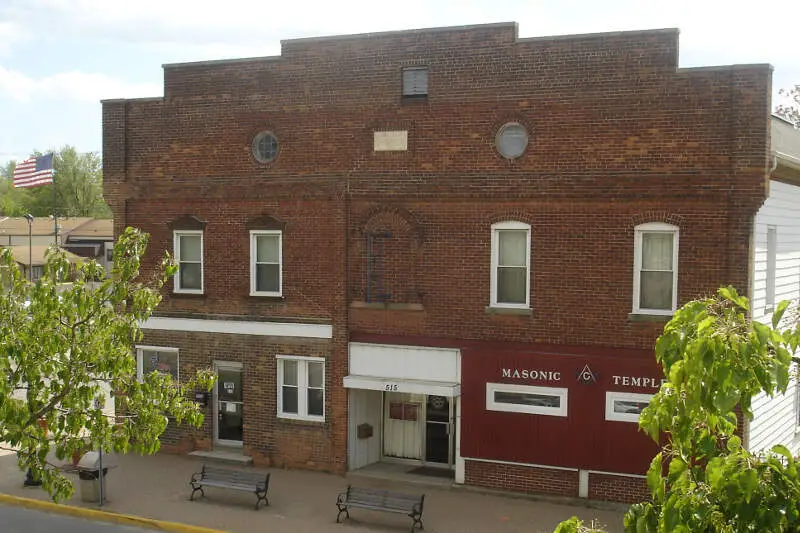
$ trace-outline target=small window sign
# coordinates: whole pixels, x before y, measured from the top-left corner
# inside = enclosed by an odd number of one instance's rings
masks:
[[[498,383],[487,383],[486,398],[486,409],[492,411],[501,411],[539,415],[566,417],[568,413],[567,399],[568,393],[567,388],[548,387]]]
[[[649,394],[643,394],[608,391],[606,394],[606,409],[605,418],[609,421],[617,421],[638,423],[640,414],[648,405],[653,395]]]

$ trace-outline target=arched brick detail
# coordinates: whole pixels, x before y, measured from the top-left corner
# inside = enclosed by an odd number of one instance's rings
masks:
[[[172,231],[179,230],[204,230],[207,222],[199,219],[193,215],[185,214],[167,223],[169,227]]]
[[[493,212],[486,219],[488,227],[496,223],[509,221],[522,222],[534,226],[534,217],[529,212],[517,209],[515,210],[506,210]]]
[[[262,214],[247,221],[244,228],[248,231],[253,230],[279,230],[284,231],[285,229],[286,223],[268,214]]]
[[[353,279],[351,296],[353,300],[374,303],[422,303],[422,295],[419,290],[418,273],[421,264],[423,239],[424,233],[420,221],[408,210],[394,206],[376,205],[367,210],[359,217],[351,243],[352,271]],[[368,272],[372,273],[371,280],[368,280]]]
[[[682,229],[683,229],[685,222],[685,218],[681,215],[675,214],[665,210],[651,210],[634,215],[631,219],[631,222],[628,227],[628,233],[632,236],[636,226],[647,223],[660,222],[670,224]]]
[[[362,214],[356,226],[356,230],[359,235],[365,235],[369,231],[376,229],[376,223],[379,221],[383,222],[388,221],[391,216],[400,221],[408,228],[408,232],[413,235],[421,246],[424,239],[424,230],[423,225],[417,216],[407,209],[400,207],[380,204],[372,207]]]

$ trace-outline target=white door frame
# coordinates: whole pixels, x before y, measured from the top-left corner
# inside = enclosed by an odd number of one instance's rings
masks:
[[[219,421],[219,407],[218,394],[219,380],[217,379],[214,384],[213,393],[213,437],[212,441],[214,445],[234,447],[243,447],[243,438],[241,441],[222,439],[218,439],[219,429],[218,425]],[[216,376],[219,369],[238,371],[243,374],[243,367],[242,363],[230,361],[218,361],[214,360],[213,365],[214,371]],[[244,403],[244,394],[243,397],[242,406]],[[242,378],[242,387],[243,385],[243,376]]]
[[[423,422],[421,427],[422,451],[422,455],[421,459],[415,459],[387,456],[384,452],[385,428],[387,412],[386,407],[386,392],[382,392],[382,398],[380,438],[380,461],[421,466],[427,466],[446,469],[455,470],[456,466],[456,451],[457,437],[456,402],[458,397],[447,397],[449,402],[449,414],[448,433],[449,440],[448,447],[448,463],[442,463],[426,461],[427,429],[427,402],[428,394],[424,394],[425,400],[421,405],[421,413]]]

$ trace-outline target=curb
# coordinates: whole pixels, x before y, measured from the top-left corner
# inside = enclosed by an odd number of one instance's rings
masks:
[[[90,509],[29,498],[14,496],[6,494],[0,494],[0,504],[16,506],[91,520],[107,522],[159,531],[175,533],[226,533],[224,531],[174,522],[164,521],[143,517]]]

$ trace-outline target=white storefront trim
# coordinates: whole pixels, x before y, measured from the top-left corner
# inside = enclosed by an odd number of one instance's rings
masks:
[[[479,458],[463,457],[463,461],[470,461],[517,466],[530,467],[534,468],[547,469],[578,472],[579,468],[574,468],[539,464],[525,463]]]
[[[221,320],[167,317],[152,317],[140,325],[143,329],[158,330],[233,334],[267,336],[313,338],[328,339],[332,338],[332,326],[323,324],[292,323],[253,321]]]
[[[408,380],[392,378],[382,378],[369,376],[349,375],[344,378],[344,388],[360,389],[417,394],[434,395],[450,397],[456,397],[460,395],[460,385],[456,383],[452,383],[416,380]]]
[[[365,376],[388,379],[433,382],[441,382],[452,384],[460,382],[459,369],[460,353],[459,349],[402,345],[373,344],[352,342],[349,345],[349,373],[354,376]]]
[[[633,478],[642,479],[646,479],[646,475],[631,474],[629,473],[613,472],[594,470],[585,470],[590,474],[606,475],[613,476]]]

